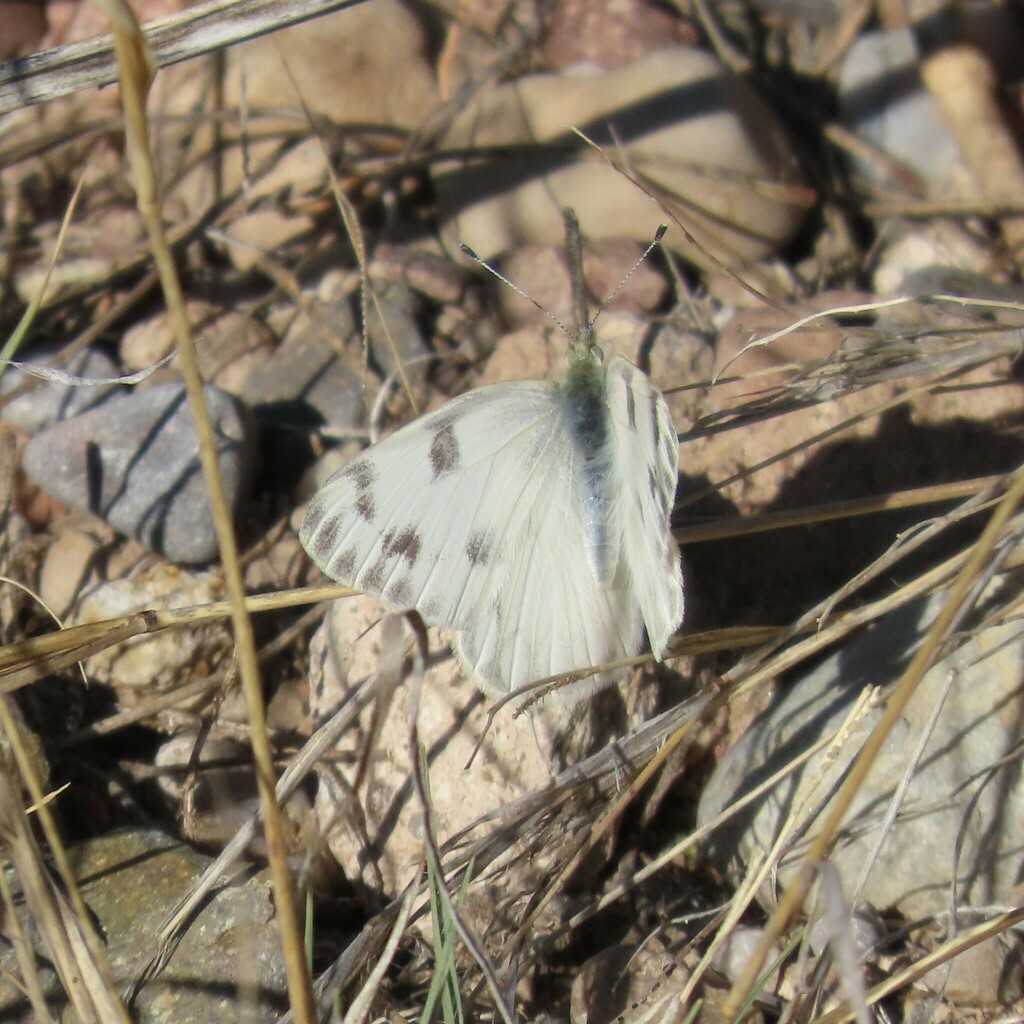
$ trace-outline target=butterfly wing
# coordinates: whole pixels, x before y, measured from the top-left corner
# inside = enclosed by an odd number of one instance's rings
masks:
[[[571,444],[557,386],[538,382],[513,382],[481,388],[460,396],[368,449],[328,481],[312,500],[300,531],[301,542],[318,566],[330,577],[374,595],[398,610],[417,609],[427,623],[459,630],[456,649],[466,666],[489,693],[505,693],[544,677],[635,654],[641,640],[634,599],[624,581],[601,584],[592,573],[581,527],[581,457]]]
[[[300,530],[300,541],[326,576],[374,595],[398,610],[417,609],[429,624],[459,627],[473,613],[491,574],[488,569],[514,519],[498,515],[506,498],[502,475],[516,475],[512,486],[526,492],[525,501],[532,502],[535,488],[529,474],[556,425],[556,410],[550,396],[550,384],[516,382],[477,389],[454,399],[369,448],[332,477],[313,497]]]
[[[616,502],[614,509],[623,561],[653,652],[659,659],[683,617],[683,582],[678,548],[672,535],[669,521],[678,477],[678,440],[665,399],[644,373],[620,357],[614,357],[606,368],[605,383],[610,423],[610,469]]]
[[[582,455],[569,442],[569,433],[562,423],[545,458],[537,460],[533,469],[537,489],[530,500],[521,499],[510,513],[514,521],[508,535],[515,538],[498,576],[486,589],[485,602],[463,627],[455,646],[461,658],[488,691],[504,694],[539,679],[635,655],[643,638],[633,596],[623,580],[599,581],[591,568],[586,541]],[[580,684],[582,690],[593,689],[615,677],[607,673]]]

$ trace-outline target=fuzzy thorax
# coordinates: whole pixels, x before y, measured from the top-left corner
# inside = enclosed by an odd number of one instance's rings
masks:
[[[581,525],[584,531],[584,544],[590,566],[596,579],[603,583],[610,580],[615,571],[617,558],[617,547],[611,528],[612,495],[610,470],[612,457],[604,370],[599,349],[591,345],[581,349],[574,345],[569,356],[569,367],[561,392],[568,430],[582,465],[581,479],[584,492],[581,496],[584,512]]]

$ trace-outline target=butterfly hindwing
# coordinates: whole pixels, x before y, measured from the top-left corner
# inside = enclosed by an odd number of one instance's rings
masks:
[[[621,523],[623,555],[635,597],[653,652],[660,658],[683,616],[683,591],[679,551],[671,532],[670,519],[678,476],[678,440],[666,401],[647,375],[622,358],[613,358],[606,369],[606,391],[610,422],[612,484],[617,497],[616,514]]]
[[[462,629],[456,646],[461,658],[488,691],[506,693],[541,678],[597,665],[636,653],[642,637],[629,588],[596,579],[588,560],[579,485],[582,472],[582,457],[566,442],[567,432],[563,429],[549,458],[535,466],[541,486],[534,501],[509,506],[510,534],[518,538],[499,586],[492,587],[485,603]]]

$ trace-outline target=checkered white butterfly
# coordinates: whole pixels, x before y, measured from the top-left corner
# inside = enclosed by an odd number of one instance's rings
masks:
[[[669,525],[678,473],[678,441],[664,397],[644,373],[619,356],[605,366],[587,317],[581,272],[573,272],[576,319],[564,382],[517,381],[493,384],[462,394],[367,449],[331,478],[312,499],[299,534],[306,551],[327,577],[375,596],[396,610],[416,610],[427,624],[455,629],[457,655],[486,692],[502,696],[538,679],[632,657],[642,648],[645,629],[653,653],[660,659],[684,612],[680,556]],[[570,268],[580,266],[579,228],[572,211],[565,211]],[[602,673],[587,689],[614,679],[614,673]]]

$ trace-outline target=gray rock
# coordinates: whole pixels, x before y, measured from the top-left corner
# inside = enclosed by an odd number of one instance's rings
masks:
[[[239,884],[221,886],[198,914],[162,972],[142,988],[134,1004],[140,1024],[172,1021],[176,1024],[234,1022],[240,1019],[275,1021],[287,1004],[286,988],[269,882],[263,872]],[[84,899],[105,938],[116,989],[122,991],[157,951],[161,921],[193,887],[209,860],[188,847],[156,831],[122,831],[84,842],[69,851]],[[20,975],[9,945],[0,954],[0,1011],[3,1021],[28,1023],[34,1019],[25,997],[10,979]],[[41,960],[39,973],[45,996],[56,1018],[68,1003],[53,971]],[[47,955],[36,938],[36,954]],[[35,931],[25,919],[29,936]]]
[[[425,344],[417,319],[417,302],[414,292],[404,283],[375,279],[372,284],[375,301],[370,303],[368,319],[370,344],[374,358],[389,375],[397,369],[396,354],[405,364],[430,352]],[[424,366],[422,362],[412,368],[421,374]]]
[[[1012,931],[989,939],[962,951],[950,961],[940,965],[923,975],[918,984],[922,988],[941,996],[946,1000],[960,1006],[990,1006],[1013,1003],[1021,997],[1021,975],[1024,950],[1018,937]]]
[[[1024,846],[1024,787],[1018,759],[1000,760],[1021,743],[1020,699],[1024,676],[1024,642],[1019,624],[1011,623],[979,629],[927,674],[880,754],[847,817],[844,832],[829,858],[839,872],[847,899],[862,899],[883,910],[893,907],[912,920],[949,909],[952,869],[956,859],[959,904],[1003,902],[1017,905],[1021,850]],[[833,735],[867,684],[889,684],[899,676],[944,600],[941,594],[890,613],[876,627],[830,657],[808,675],[779,691],[773,703],[719,763],[700,800],[697,823],[702,826],[824,736]],[[727,870],[739,870],[769,849],[799,794],[808,793],[812,809],[833,792],[882,709],[875,707],[830,760],[819,754],[714,833],[707,852]],[[951,679],[951,687],[899,811],[860,894],[853,893],[868,855],[876,843],[889,800],[905,773],[910,754]],[[778,880],[785,885],[800,860],[799,849],[783,857]],[[770,906],[774,890],[766,886],[759,897]]]
[[[24,449],[24,467],[29,476],[51,494],[72,507],[96,513],[117,530],[134,538],[170,561],[190,564],[207,562],[218,554],[207,490],[199,463],[198,444],[183,385],[171,383],[112,399],[99,408],[52,426],[36,435]],[[228,393],[208,386],[204,395],[217,440],[221,472],[232,509],[236,506],[253,475],[256,454],[255,435],[247,409]]]
[[[36,382],[32,389],[0,407],[0,417],[29,434],[33,434],[50,425],[73,417],[98,405],[119,387],[114,384],[90,385],[72,385],[48,381]],[[116,377],[120,372],[114,362],[104,353],[97,350],[85,349],[71,358],[63,371],[87,379],[102,379]],[[18,390],[34,378],[14,367],[7,366],[0,378],[0,398]],[[39,366],[50,365],[59,348],[52,346],[32,352],[28,357],[17,361]]]
[[[922,82],[920,72],[921,58],[912,28],[905,27],[862,33],[848,50],[840,70],[838,86],[840,108],[844,123],[861,133],[896,160],[911,168],[927,181],[946,180],[960,165],[959,153],[934,100]],[[867,161],[857,161],[857,169],[871,180],[878,180],[877,166]]]
[[[303,317],[272,356],[248,375],[242,390],[243,398],[262,418],[302,426],[324,426],[340,432],[363,426],[365,414],[360,354],[356,345],[349,343],[341,355],[338,351],[339,339],[352,340],[357,334],[349,298],[343,298],[318,304],[320,316],[333,325],[336,338],[330,338],[321,326]]]

